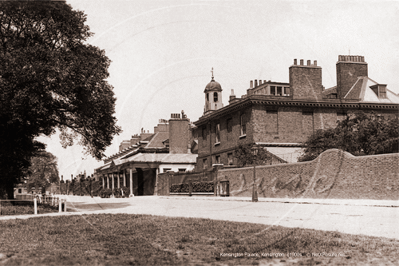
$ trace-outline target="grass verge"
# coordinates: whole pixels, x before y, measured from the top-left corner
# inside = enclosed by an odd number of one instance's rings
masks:
[[[0,216],[15,215],[35,214],[34,213],[34,208],[33,201],[17,201],[11,202],[3,201],[1,202],[0,203]],[[59,208],[58,206],[53,206],[45,204],[38,204],[37,206],[37,210],[38,214],[47,213],[58,212]]]
[[[356,264],[361,265],[373,263],[382,264],[399,264],[399,241],[391,239],[361,236],[314,230],[274,226],[270,227],[263,225],[189,218],[175,218],[144,215],[112,214],[93,215],[42,217],[28,219],[0,221],[0,264],[7,265],[164,265],[220,265],[250,265],[283,263],[291,265],[342,264]]]

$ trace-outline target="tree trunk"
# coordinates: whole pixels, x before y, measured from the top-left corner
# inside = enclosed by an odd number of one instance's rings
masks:
[[[5,186],[5,190],[7,195],[7,199],[14,199],[14,185],[10,182],[11,183],[7,183]]]

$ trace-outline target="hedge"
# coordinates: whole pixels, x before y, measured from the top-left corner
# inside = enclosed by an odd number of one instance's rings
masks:
[[[214,183],[213,181],[209,181],[207,182],[193,182],[192,185],[192,192],[214,192]],[[189,193],[189,184],[185,183],[187,184],[175,184],[170,186],[170,193]]]

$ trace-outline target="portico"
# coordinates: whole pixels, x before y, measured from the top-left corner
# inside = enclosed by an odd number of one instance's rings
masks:
[[[129,188],[131,192],[129,196],[157,195],[157,183],[158,175],[161,171],[174,170],[181,170],[188,171],[194,169],[197,154],[151,154],[139,153],[129,158],[113,161],[96,170],[102,177],[103,188],[113,189],[119,189],[123,186]]]

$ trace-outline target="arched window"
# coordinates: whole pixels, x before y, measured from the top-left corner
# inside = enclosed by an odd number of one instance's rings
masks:
[[[214,102],[217,102],[218,100],[218,93],[216,92],[214,92]]]
[[[206,100],[209,101],[209,93],[206,93]]]

